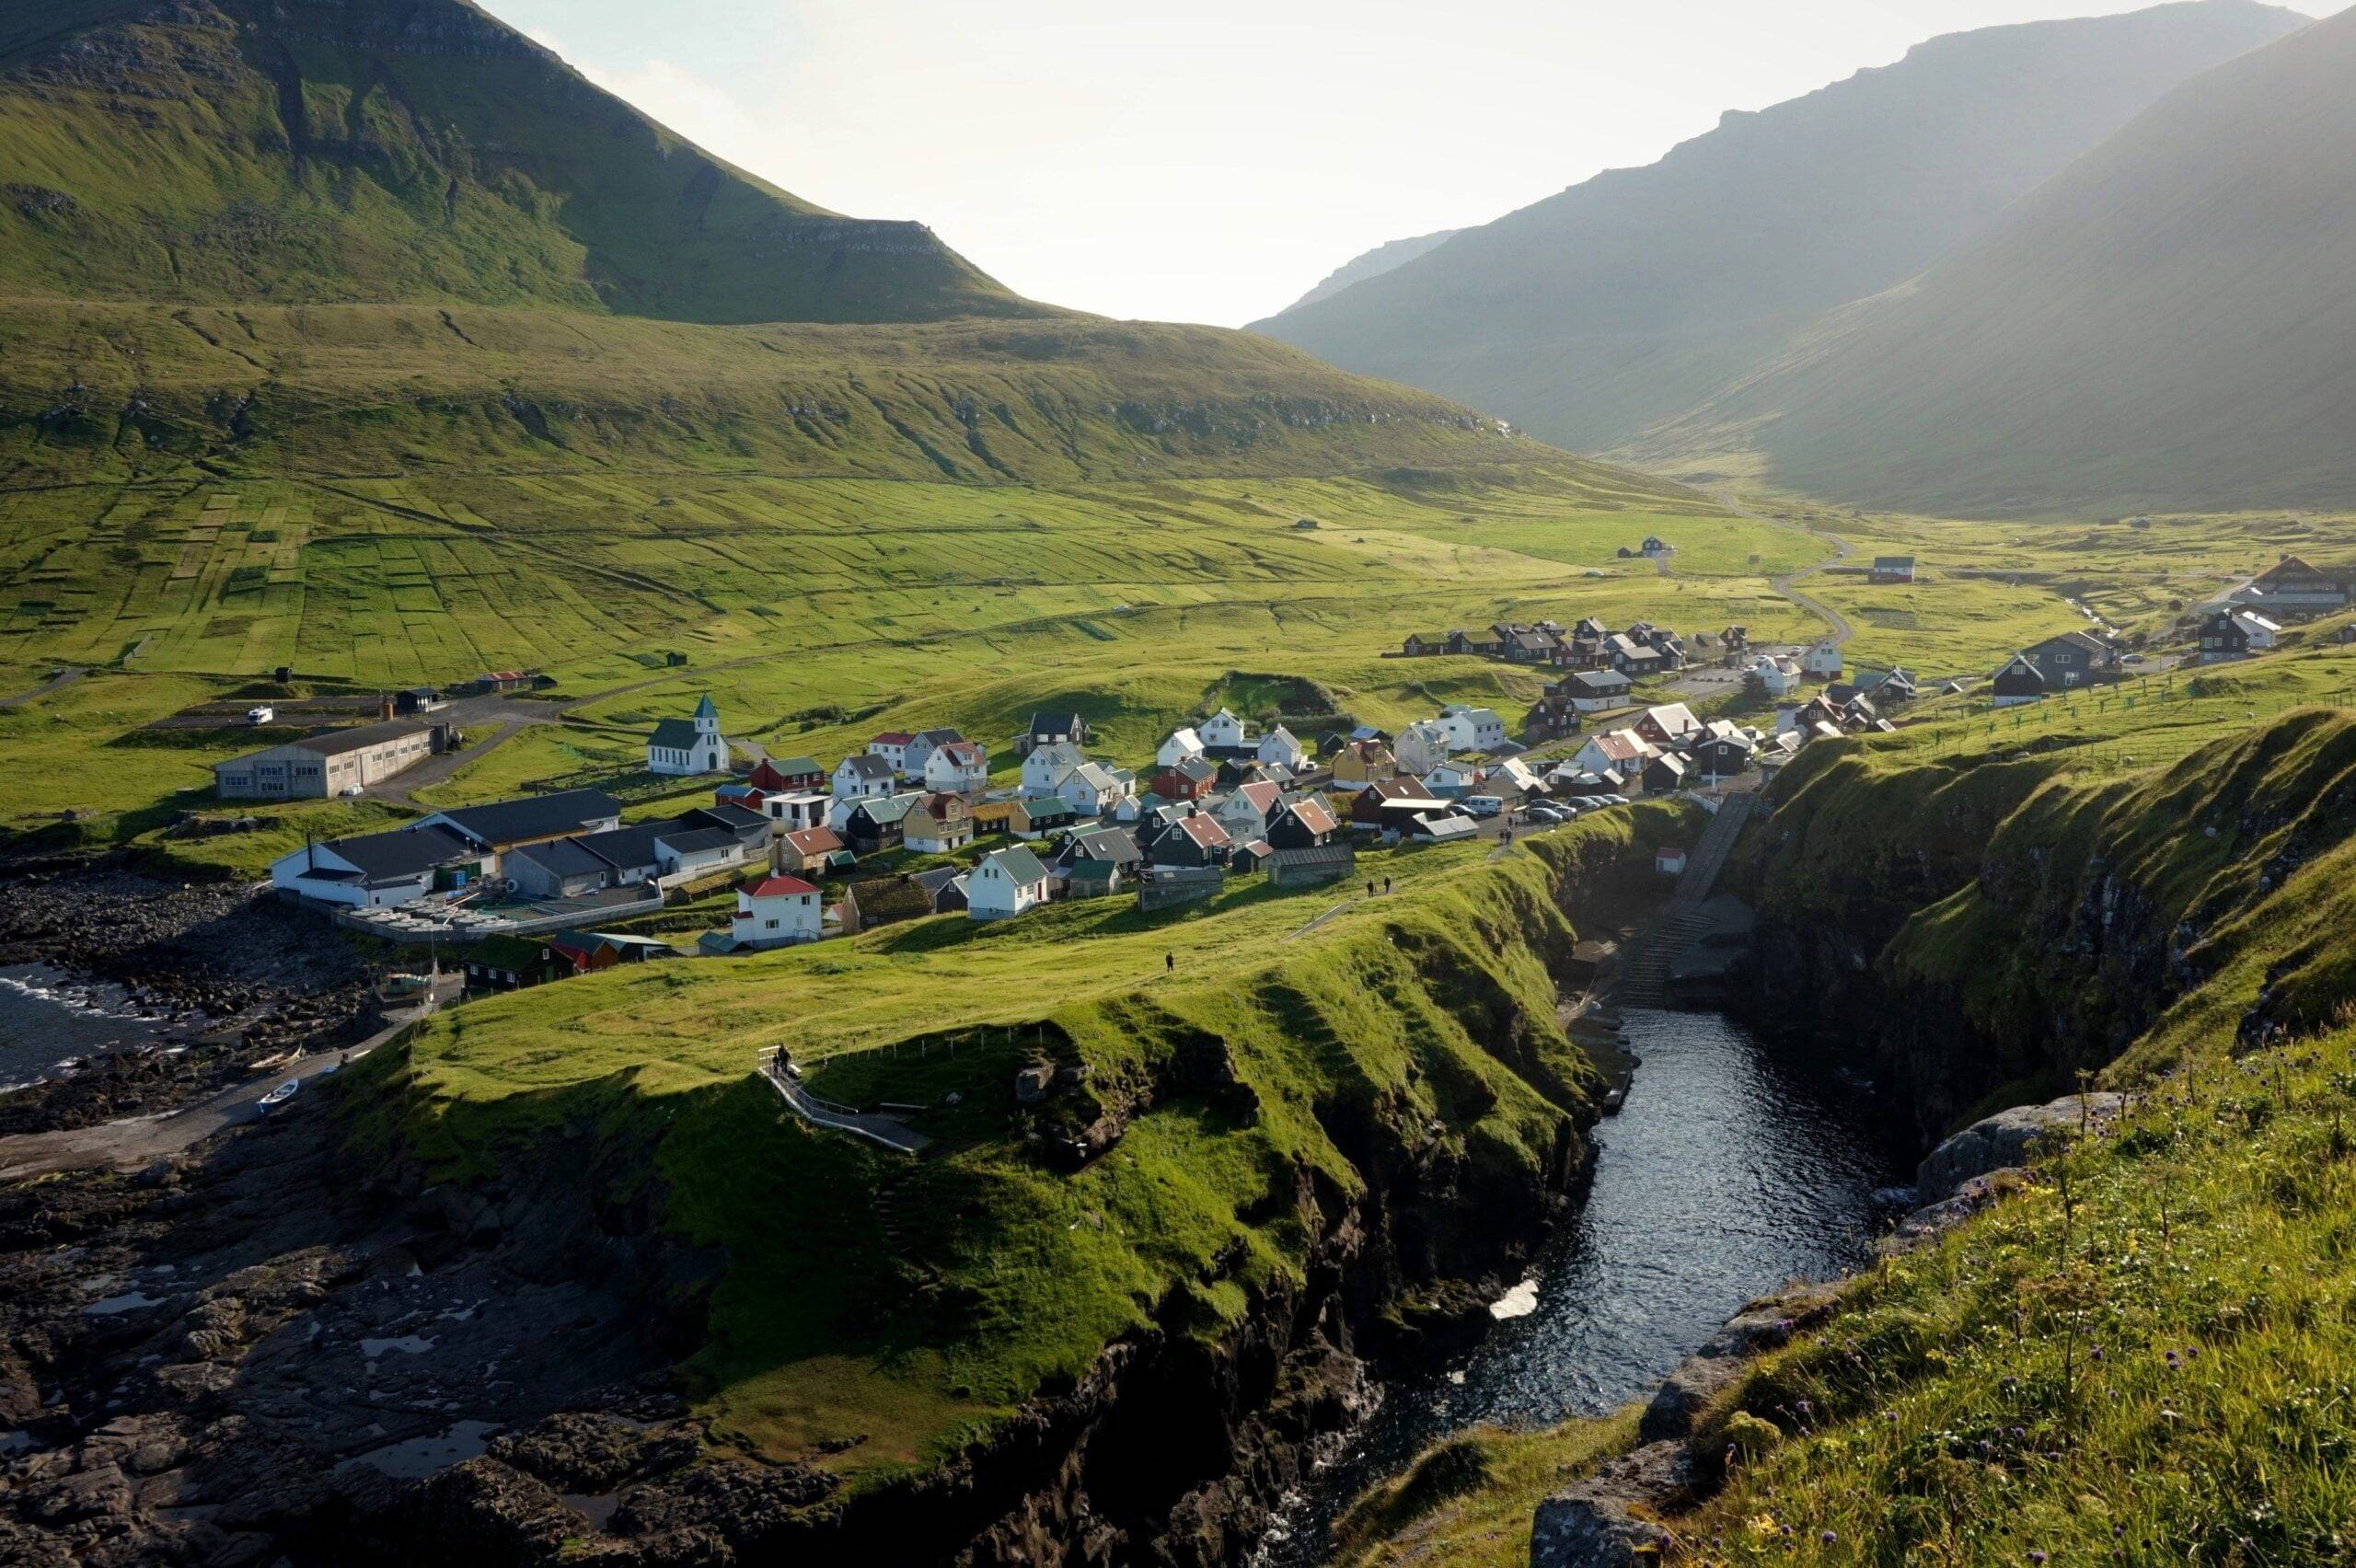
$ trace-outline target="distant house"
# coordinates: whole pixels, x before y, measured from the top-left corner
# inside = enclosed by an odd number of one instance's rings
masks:
[[[832,774],[832,795],[837,802],[852,801],[890,795],[896,782],[892,765],[882,755],[872,752],[846,756]]]
[[[1287,728],[1279,724],[1261,738],[1254,748],[1254,755],[1262,762],[1297,769],[1306,765],[1309,760],[1307,750]]]
[[[1162,743],[1156,755],[1156,766],[1167,768],[1184,759],[1202,757],[1206,752],[1206,744],[1198,730],[1189,727],[1175,729]]]
[[[1657,536],[1647,536],[1643,542],[1638,553],[1646,559],[1658,560],[1675,554],[1675,547]]]
[[[465,988],[469,996],[537,986],[564,977],[571,970],[552,954],[544,941],[506,935],[492,935],[464,949]]]
[[[1626,674],[1613,669],[1579,671],[1566,677],[1561,684],[1569,696],[1572,708],[1580,714],[1604,711],[1625,706],[1631,699],[1634,686]]]
[[[1112,865],[1130,872],[1144,863],[1145,856],[1133,831],[1122,828],[1104,828],[1071,834],[1066,838],[1051,864],[1051,870],[1068,875],[1075,868],[1091,862]]]
[[[1397,776],[1397,761],[1389,748],[1380,742],[1369,740],[1347,742],[1332,761],[1333,777],[1336,785],[1360,785]]]
[[[1089,760],[1074,744],[1057,741],[1036,747],[1022,760],[1017,797],[1026,800],[1054,797],[1061,793],[1064,780],[1070,771]]]
[[[1242,785],[1211,807],[1212,813],[1238,843],[1265,837],[1269,824],[1284,807],[1284,792],[1280,785],[1264,780]]]
[[[915,737],[912,732],[893,731],[877,733],[868,744],[867,754],[883,759],[896,776],[905,775],[908,749]]]
[[[1466,765],[1445,762],[1422,776],[1420,782],[1426,795],[1443,800],[1458,800],[1471,793],[1482,777],[1480,770]]]
[[[933,913],[934,895],[911,876],[876,878],[853,883],[846,888],[837,906],[843,930],[848,934],[884,925],[926,917]]]
[[[1615,634],[1605,642],[1603,651],[1609,666],[1634,680],[1658,674],[1669,667],[1669,660],[1662,651],[1624,633]]]
[[[1660,794],[1671,793],[1685,787],[1689,767],[1685,759],[1676,754],[1664,752],[1646,762],[1641,774],[1646,792]]]
[[[1301,798],[1285,806],[1270,824],[1265,836],[1265,842],[1279,852],[1319,847],[1331,843],[1341,831],[1341,824],[1322,801],[1313,798]]]
[[[955,728],[937,728],[915,732],[909,736],[900,768],[901,777],[913,782],[928,780],[930,761],[935,752],[944,746],[956,744],[971,744]],[[986,762],[987,748],[977,748]]]
[[[1080,817],[1098,817],[1110,813],[1134,791],[1135,777],[1124,769],[1115,769],[1091,760],[1071,769],[1064,775],[1058,793]]]
[[[823,935],[823,908],[817,887],[797,876],[777,873],[737,890],[737,906],[729,933],[739,946],[761,949],[816,940]]]
[[[924,751],[926,759],[918,776],[929,790],[963,795],[980,795],[988,788],[989,766],[987,751],[978,743],[960,739],[935,743]]]
[[[1078,825],[1079,814],[1068,801],[1059,795],[1016,803],[1017,809],[1007,829],[1021,840],[1034,841]]]
[[[1445,633],[1412,633],[1403,641],[1403,654],[1410,658],[1434,656],[1448,652],[1448,640]]]
[[[967,875],[965,894],[969,917],[978,919],[998,919],[1016,917],[1047,901],[1049,872],[1028,847],[1015,846],[988,855]]]
[[[708,694],[700,698],[689,720],[664,720],[659,722],[646,742],[647,771],[668,776],[691,776],[722,771],[729,766],[730,744],[722,733],[716,707]]]
[[[1879,556],[1874,559],[1869,571],[1869,582],[1877,584],[1912,583],[1915,580],[1915,558],[1909,556]]]
[[[1405,825],[1403,836],[1413,841],[1428,844],[1440,844],[1472,841],[1478,837],[1478,825],[1472,819],[1458,815],[1427,813],[1414,816]]]
[[[785,870],[809,875],[822,874],[837,866],[836,857],[848,852],[844,841],[835,830],[821,824],[790,832],[780,840],[777,852],[780,866]]]
[[[2208,616],[2201,624],[2197,640],[2199,663],[2211,663],[2239,659],[2275,646],[2281,628],[2274,621],[2253,611],[2221,609]]]
[[[1223,707],[1197,728],[1206,754],[1250,746],[1249,726],[1230,709]]]
[[[798,792],[784,794],[770,793],[761,797],[758,810],[772,823],[772,832],[789,833],[824,824],[835,800],[830,793]]]
[[[1157,771],[1149,786],[1151,792],[1170,801],[1198,801],[1210,790],[1218,777],[1218,768],[1199,756],[1184,758],[1176,764],[1163,767]]]
[[[1450,750],[1492,754],[1507,740],[1505,721],[1494,709],[1463,704],[1451,704],[1444,708],[1437,721],[1448,731]]]
[[[1996,673],[1991,684],[1993,707],[2000,709],[2038,702],[2048,694],[2049,688],[2042,671],[2024,654],[2016,654]]]
[[[1842,645],[1830,636],[1818,640],[1803,655],[1800,662],[1803,673],[1807,675],[1826,679],[1838,679],[1844,670],[1844,659]]]
[[[1684,703],[1650,707],[1637,716],[1633,726],[1638,734],[1657,747],[1669,748],[1680,746],[1705,727]]]
[[[907,820],[925,796],[912,792],[862,799],[852,805],[837,830],[851,848],[862,857],[904,845]]]
[[[1761,657],[1750,670],[1747,682],[1764,696],[1778,698],[1786,697],[1796,691],[1802,683],[1803,672],[1798,663],[1785,656]]]
[[[1031,751],[1045,745],[1066,744],[1083,749],[1091,743],[1092,733],[1088,721],[1075,710],[1042,710],[1033,713],[1023,734],[1017,738],[1016,749],[1018,756],[1027,756]]]
[[[2091,632],[2074,630],[2056,635],[2022,651],[2022,656],[2037,666],[2050,690],[2063,690],[2117,677],[2120,662],[2119,649],[2109,640]]]
[[[1155,866],[1213,867],[1223,862],[1234,841],[1215,817],[1198,812],[1172,822],[1153,836],[1145,847],[1147,860]]]
[[[1457,655],[1482,655],[1496,651],[1495,643],[1461,629],[1452,629],[1446,635],[1445,647],[1448,653]]]
[[[1731,723],[1717,721],[1690,744],[1689,751],[1692,772],[1712,779],[1733,778],[1750,770],[1758,744],[1752,736]]]
[[[2342,568],[2320,569],[2297,557],[2287,555],[2235,595],[2241,602],[2258,605],[2275,617],[2321,614],[2346,607],[2351,600],[2351,583],[2356,582],[2356,571]]]
[[[1392,746],[1397,766],[1404,772],[1420,777],[1447,759],[1452,748],[1452,732],[1448,726],[1436,720],[1425,720],[1407,725],[1401,730]]]
[[[1635,777],[1655,749],[1634,730],[1624,728],[1590,736],[1573,758],[1574,766],[1580,770],[1592,773],[1617,771],[1624,778]]]
[[[767,795],[817,793],[826,789],[826,773],[815,759],[806,756],[780,758],[764,756],[755,767],[745,782]]]
[[[931,913],[942,914],[964,911],[967,907],[965,890],[968,871],[954,866],[943,866],[909,875],[908,882],[922,891],[928,900]]]
[[[903,819],[902,835],[904,846],[916,854],[950,854],[973,843],[976,831],[967,802],[961,795],[938,792],[926,795]]]

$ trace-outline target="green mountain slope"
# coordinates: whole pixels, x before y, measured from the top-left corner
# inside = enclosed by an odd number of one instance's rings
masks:
[[[1660,460],[1719,468],[1734,452],[1777,482],[1860,502],[1949,513],[2116,512],[2343,503],[2356,485],[2356,14],[2343,13],[2189,83],[2022,204],[1996,234],[1910,284],[1831,319],[1792,356],[1633,446]]]
[[[1931,40],[1901,60],[1756,114],[1738,113],[1646,169],[1612,171],[1453,239],[1429,255],[1257,327],[1342,366],[1427,387],[1500,413],[1543,438],[1580,450],[1606,449],[1684,409],[1784,346],[1817,313],[1891,286],[1990,228],[2003,210],[2188,77],[2293,29],[2304,18],[2244,0],[2208,0],[2110,17],[1985,29]]]
[[[463,0],[190,0],[162,8],[95,0],[5,0],[0,24],[0,287],[21,291],[202,303],[424,300],[541,306],[704,322],[928,320],[960,315],[1037,314],[915,224],[860,221],[827,213],[714,158],[585,81],[549,53]]]

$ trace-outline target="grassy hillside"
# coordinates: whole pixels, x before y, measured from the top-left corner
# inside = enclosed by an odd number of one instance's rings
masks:
[[[926,320],[965,315],[1038,315],[913,223],[862,222],[826,213],[707,155],[572,73],[552,55],[464,0],[205,0],[163,8],[87,0],[7,0],[0,10],[0,290],[209,304],[421,299],[585,310],[697,321]]]
[[[477,1182],[491,1182],[563,1128],[599,1127],[599,1138],[653,1137],[669,1226],[695,1242],[726,1248],[707,1342],[688,1368],[724,1439],[775,1456],[818,1456],[827,1440],[865,1433],[870,1440],[819,1462],[873,1480],[946,1458],[1047,1383],[1078,1376],[1116,1335],[1217,1332],[1303,1271],[1308,1237],[1369,1186],[1403,1129],[1436,1129],[1424,1158],[1502,1205],[1529,1191],[1582,1114],[1592,1069],[1555,1026],[1552,974],[1570,938],[1559,901],[1627,849],[1680,824],[1658,808],[1568,829],[1500,861],[1484,846],[1374,856],[1362,868],[1397,880],[1398,893],[1369,901],[1341,890],[1287,895],[1254,882],[1181,917],[1143,917],[1128,899],[1070,903],[995,928],[948,916],[743,963],[657,965],[467,1005],[371,1072],[380,1090],[362,1133]],[[783,1043],[807,1064],[816,1093],[859,1102],[964,1099],[923,1119],[947,1147],[917,1167],[798,1124],[750,1074],[756,1053]],[[1115,1150],[1074,1174],[1057,1174],[1022,1136],[1042,1118],[1070,1132],[1132,1099],[1140,1106]],[[1034,1055],[1092,1069],[1087,1092],[1018,1115],[1012,1074]],[[877,1238],[877,1191],[888,1186],[902,1221],[896,1248]]]
[[[1769,1355],[1712,1409],[1691,1445],[1710,1496],[1664,1521],[1684,1544],[1678,1562],[2336,1562],[2348,1505],[2339,1389],[2356,1364],[2345,1233],[2350,1201],[2356,932],[2346,893],[2356,846],[2356,721],[2346,709],[2356,663],[2315,651],[2188,676],[2175,700],[2049,708],[2020,722],[1958,716],[1941,727],[1826,748],[1761,833],[1769,887],[1797,919],[1834,934],[1865,929],[1870,913],[1843,903],[1869,885],[1917,908],[1867,966],[1918,1008],[1925,1032],[1981,1043],[1982,1078],[2021,1074],[1978,1110],[2059,1094],[2081,1080],[2141,1096],[2115,1131],[2050,1148],[1988,1209],[1929,1248],[1875,1263],[1851,1284],[1831,1320]],[[1345,1563],[1521,1563],[1537,1502],[1634,1436],[1626,1420],[1523,1434],[1474,1434],[1440,1448],[1359,1505]]]
[[[1988,230],[2004,208],[2102,141],[2174,85],[2293,29],[2303,18],[2277,7],[2215,0],[2109,17],[1998,28],[1932,40],[1901,60],[1758,113],[1738,112],[1646,168],[1611,171],[1455,238],[1424,257],[1256,326],[1340,365],[1448,393],[1575,450],[1605,450],[1689,408],[1753,365],[1773,359],[1815,314],[1888,288]]]
[[[1688,472],[1743,471],[1819,496],[1965,516],[2341,504],[2351,491],[2356,313],[2344,282],[2356,258],[2349,170],[2356,165],[2356,116],[2344,87],[2356,65],[2356,18],[2343,13],[2188,83],[2019,205],[1992,234],[1901,288],[1827,318],[1785,357],[1727,388],[1696,411],[1626,444],[1626,453]]]

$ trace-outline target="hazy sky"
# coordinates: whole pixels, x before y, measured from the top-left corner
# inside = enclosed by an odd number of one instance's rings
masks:
[[[1236,325],[1278,309],[1350,256],[1392,237],[1483,222],[1607,168],[1646,164],[1735,109],[1757,110],[1898,57],[1929,35],[2001,23],[2140,8],[2106,0],[1196,0],[1149,9],[1107,0],[705,0],[651,7],[644,0],[483,0],[598,81],[708,148],[813,202],[857,216],[919,219],[983,268],[1028,296],[1111,315]]]

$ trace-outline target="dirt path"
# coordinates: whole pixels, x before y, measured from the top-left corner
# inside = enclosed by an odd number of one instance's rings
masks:
[[[89,673],[87,668],[74,667],[62,670],[39,686],[26,692],[0,698],[0,709],[17,708],[63,689],[79,681]]]

